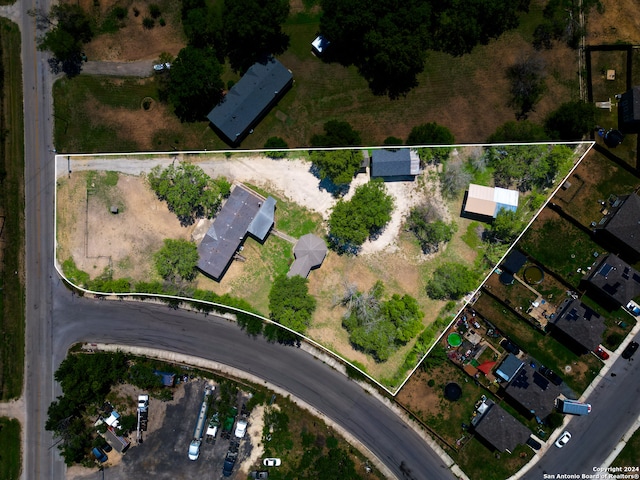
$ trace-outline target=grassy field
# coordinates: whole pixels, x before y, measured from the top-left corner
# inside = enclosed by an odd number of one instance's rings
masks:
[[[21,444],[21,431],[20,424],[17,420],[0,417],[0,451],[2,452],[0,464],[0,477],[4,480],[17,480],[20,478],[21,464],[21,456],[20,452]]]
[[[333,119],[347,120],[360,132],[364,145],[379,145],[390,135],[405,139],[414,126],[434,120],[449,128],[458,142],[483,142],[500,125],[515,118],[515,112],[508,104],[509,81],[506,76],[506,69],[524,55],[541,55],[546,67],[546,92],[529,119],[540,123],[546,114],[577,93],[577,54],[561,44],[548,51],[535,53],[530,43],[533,31],[542,18],[542,0],[532,2],[529,13],[522,15],[520,28],[473,50],[470,54],[458,57],[438,52],[429,52],[425,70],[418,78],[419,85],[404,97],[394,100],[372,94],[366,82],[353,67],[325,63],[311,54],[310,44],[319,29],[319,15],[312,5],[295,8],[283,29],[290,37],[290,47],[278,59],[293,72],[294,86],[243,142],[242,148],[261,148],[270,136],[281,136],[291,147],[308,145],[312,135],[321,132],[324,122]],[[80,75],[72,80],[60,79],[54,89],[56,120],[56,146],[60,152],[83,152],[145,150],[223,149],[227,147],[213,132],[206,122],[180,123],[169,108],[158,100],[156,77],[136,81],[111,77],[103,78]],[[152,108],[144,111],[142,100],[147,97],[155,100]],[[238,79],[228,71],[223,76],[223,80]],[[112,38],[98,37],[94,42],[112,42]]]
[[[23,122],[22,71],[20,56],[20,33],[17,25],[5,19],[0,19],[0,41],[2,68],[0,112],[0,158],[0,261],[0,291],[0,331],[2,338],[0,349],[0,398],[5,400],[21,396],[23,381],[25,312],[24,293],[24,144]]]
[[[561,217],[555,212],[550,209],[546,208],[522,238],[520,246],[539,263],[551,270],[577,289],[579,287],[583,272],[597,260],[594,256],[596,252],[600,255],[607,253],[584,232]]]
[[[585,355],[578,357],[565,346],[549,335],[545,336],[523,320],[519,318],[493,299],[486,295],[482,295],[474,305],[475,309],[484,317],[492,323],[522,349],[543,364],[560,374],[570,388],[577,392],[583,392],[595,377],[602,366],[601,362],[593,355]],[[565,369],[566,365],[572,367],[568,373]]]

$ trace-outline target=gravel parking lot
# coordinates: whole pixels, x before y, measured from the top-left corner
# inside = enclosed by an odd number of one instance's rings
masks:
[[[134,443],[118,464],[105,470],[105,478],[112,480],[129,480],[133,478],[152,478],[160,480],[203,478],[221,479],[224,459],[230,444],[230,439],[222,439],[220,430],[214,444],[208,444],[203,439],[198,460],[190,461],[187,454],[199,412],[206,382],[202,380],[192,380],[176,388],[185,388],[185,393],[177,403],[166,407],[166,414],[161,427],[157,430],[144,436],[142,445],[135,445],[135,431],[130,436]],[[241,441],[238,458],[231,478],[246,478],[247,470],[239,474],[242,461],[252,455],[251,435],[246,435]],[[102,473],[94,470],[90,473],[85,469],[84,474],[71,475],[74,479],[102,478]],[[150,422],[154,414],[154,406],[159,401],[151,399],[149,413]],[[208,413],[208,419],[214,410],[210,409]],[[248,420],[253,421],[253,416]]]

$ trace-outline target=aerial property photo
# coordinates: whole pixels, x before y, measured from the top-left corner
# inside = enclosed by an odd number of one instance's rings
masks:
[[[350,0],[83,0],[31,5],[0,0],[0,94],[0,321],[5,340],[0,350],[0,440],[4,444],[0,479],[158,478],[435,479],[499,480],[637,475],[640,450],[637,351],[640,340],[640,111],[640,6],[636,0],[496,0],[373,2]]]

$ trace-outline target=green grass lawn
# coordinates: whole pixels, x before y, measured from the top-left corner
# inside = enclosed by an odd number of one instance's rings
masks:
[[[640,430],[636,430],[623,449],[618,455],[611,466],[614,467],[638,467],[640,464]]]
[[[583,392],[595,377],[602,366],[601,362],[593,355],[576,356],[573,352],[549,335],[544,335],[526,322],[515,315],[496,301],[487,295],[482,295],[474,305],[475,309],[527,353],[543,364],[561,375],[569,387],[576,392]],[[564,366],[572,366],[571,371],[566,374]]]
[[[0,17],[0,41],[2,68],[2,77],[0,109],[0,131],[7,134],[0,137],[0,206],[2,241],[2,264],[0,268],[0,330],[2,334],[2,343],[0,349],[0,399],[5,400],[20,397],[22,390],[23,380],[25,312],[23,275],[24,269],[24,144],[21,52],[20,33],[17,25]]]
[[[20,478],[21,466],[21,431],[20,424],[17,420],[1,417],[0,420],[0,450],[1,454],[0,469],[0,477],[4,480],[17,480]]]
[[[546,208],[522,238],[519,245],[540,264],[551,270],[577,289],[584,271],[596,261],[594,255],[595,251],[600,255],[607,253],[584,232],[573,225],[548,208]]]
[[[569,189],[565,190],[560,189],[554,199],[564,210],[583,225],[589,227],[592,221],[599,222],[603,215],[600,211],[604,208],[599,201],[605,201],[612,195],[624,195],[633,192],[640,184],[640,178],[622,168],[593,148],[577,168],[569,179],[572,185]]]

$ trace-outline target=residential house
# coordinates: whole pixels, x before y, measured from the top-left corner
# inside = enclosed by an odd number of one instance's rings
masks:
[[[598,299],[601,304],[612,310],[619,308],[621,306],[626,306],[628,302],[640,295],[640,273],[633,268],[613,253],[603,257],[599,264],[590,271],[585,281],[587,287],[590,293],[593,297]]]
[[[548,326],[551,326],[551,332],[570,348],[578,354],[583,354],[592,351],[597,348],[602,341],[602,336],[605,330],[604,318],[587,306],[582,303],[579,299],[567,299],[562,303],[557,312],[556,317],[549,322]]]
[[[605,242],[611,246],[609,250],[617,253],[628,262],[633,263],[640,261],[640,198],[636,192],[629,195],[618,197],[605,212],[604,216],[595,227],[596,234],[602,237]]]
[[[476,434],[497,451],[502,452],[512,453],[518,445],[523,444],[527,441],[531,434],[528,428],[526,427],[501,407],[490,400],[485,400],[478,412],[482,411],[472,421]]]
[[[502,362],[495,372],[496,376],[507,382],[510,382],[524,365],[524,362],[514,355],[509,353]]]
[[[371,157],[370,171],[372,178],[381,178],[387,181],[393,181],[414,180],[415,176],[420,173],[420,161],[416,151],[408,148],[399,148],[397,149],[379,149],[373,150]]]
[[[215,280],[220,280],[248,235],[252,236],[260,242],[264,242],[274,223],[276,200],[272,197],[265,198],[238,183],[234,188],[202,240],[198,246],[199,261],[198,268],[204,273]]]
[[[207,116],[216,131],[224,141],[233,146],[237,146],[242,140],[283,96],[293,83],[292,73],[277,60],[272,57],[264,62],[258,62],[251,66],[239,81],[232,87],[219,104],[212,109]]]
[[[640,133],[640,86],[635,86],[630,90],[622,94],[618,103],[618,129],[626,134]]]
[[[514,376],[504,390],[505,394],[509,401],[525,415],[532,417],[533,416],[543,420],[553,411],[556,399],[561,393],[560,388],[552,383],[531,365],[533,362],[524,362],[523,365]]]

